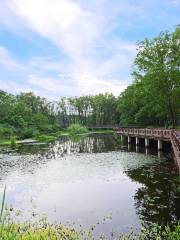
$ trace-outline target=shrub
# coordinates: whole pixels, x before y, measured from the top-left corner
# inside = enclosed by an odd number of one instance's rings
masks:
[[[73,124],[69,126],[67,130],[68,130],[69,134],[74,135],[86,133],[88,132],[87,128],[82,126],[78,124]]]
[[[13,134],[13,129],[12,128],[4,127],[5,128],[0,128],[0,137],[9,139]]]
[[[48,133],[51,133],[55,131],[53,125],[49,124],[43,124],[39,126],[38,127],[38,128],[41,133],[46,133],[44,134]]]
[[[11,139],[10,145],[12,149],[15,149],[17,146],[16,139],[17,138],[13,137]]]
[[[38,130],[35,128],[32,127],[28,128],[20,129],[18,132],[18,136],[19,134],[20,138],[24,139],[27,138],[32,138],[32,137],[40,134]]]

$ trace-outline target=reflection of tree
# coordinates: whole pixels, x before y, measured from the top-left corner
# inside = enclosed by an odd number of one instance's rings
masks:
[[[117,145],[117,144],[114,138],[112,138],[112,135],[98,134],[94,134],[96,135],[91,135],[84,137],[72,138],[62,138],[58,141],[51,145],[49,150],[49,154],[53,156],[60,156],[65,154],[78,153],[93,153],[111,151],[116,149]]]
[[[164,225],[180,218],[178,211],[178,204],[177,204],[180,199],[176,194],[176,178],[177,176],[172,167],[171,163],[166,162],[164,166],[163,164],[159,165],[154,165],[131,170],[126,173],[132,179],[144,185],[138,189],[134,197],[135,203],[136,211],[140,219],[145,223],[150,222],[157,223],[161,225]]]
[[[2,154],[2,158],[0,162],[0,180],[4,179],[8,174],[17,169],[21,170],[23,172],[30,172],[32,173],[38,168],[50,161],[54,158],[60,158],[67,154],[82,153],[92,153],[109,151],[114,150],[117,145],[112,135],[99,134],[94,134],[96,135],[91,135],[84,137],[70,138],[66,137],[62,137],[57,141],[48,145],[23,145],[18,149],[18,153],[6,154]]]

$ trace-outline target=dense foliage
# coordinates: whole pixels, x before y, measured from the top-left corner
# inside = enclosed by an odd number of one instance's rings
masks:
[[[120,118],[120,122],[126,125],[131,124],[135,124],[147,126],[147,125],[166,126],[175,126],[179,123],[180,105],[180,30],[178,27],[173,33],[165,32],[162,33],[157,37],[151,40],[146,39],[138,43],[138,53],[134,62],[134,68],[133,75],[135,80],[133,84],[128,87],[120,96],[118,102],[118,109],[121,115]]]
[[[16,96],[7,93],[3,91],[0,91],[0,136],[2,137],[9,138],[14,135],[16,135],[21,138],[28,138],[41,133],[46,133],[56,131],[58,127],[55,115],[54,106],[44,98],[36,96],[32,93],[22,93]]]
[[[118,120],[117,118],[118,116],[116,111],[117,105],[117,98],[111,94],[106,93],[104,94],[100,94],[93,96],[83,96],[79,97],[63,98],[59,100],[58,107],[59,111],[58,116],[60,123],[65,126],[71,124],[78,123],[82,125],[89,126],[93,126],[112,125],[116,124]]]
[[[179,125],[180,107],[180,30],[178,27],[173,33],[164,32],[155,38],[151,40],[146,39],[138,43],[138,52],[134,62],[133,74],[134,82],[118,97],[108,93],[89,96],[62,98],[58,101],[53,103],[42,97],[36,96],[32,93],[22,93],[16,96],[0,91],[0,138],[10,139],[14,135],[20,138],[27,138],[44,134],[48,134],[59,130],[72,124],[78,124],[89,127],[95,126],[114,125],[129,126],[127,125],[146,126],[161,126],[166,127]]]
[[[88,132],[87,128],[82,126],[78,124],[73,124],[69,126],[68,129],[67,129],[70,135],[74,135],[86,133]]]

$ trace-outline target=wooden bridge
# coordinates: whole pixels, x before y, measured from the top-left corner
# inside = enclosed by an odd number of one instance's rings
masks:
[[[174,159],[176,163],[177,167],[180,173],[180,131],[173,129],[168,130],[170,129],[146,128],[114,128],[114,131],[118,134],[120,134],[122,139],[125,135],[128,139],[128,143],[131,143],[131,138],[134,137],[136,138],[136,145],[140,144],[139,143],[139,139],[141,138],[145,139],[145,147],[149,147],[149,141],[150,139],[157,140],[158,144],[158,150],[161,150],[163,141],[167,141],[171,142],[171,144],[173,152]]]

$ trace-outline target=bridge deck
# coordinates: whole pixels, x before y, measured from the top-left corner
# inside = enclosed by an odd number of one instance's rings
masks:
[[[170,141],[172,146],[172,148],[174,155],[174,159],[176,162],[179,171],[180,173],[180,131],[173,129],[172,130],[153,128],[155,129],[147,128],[114,128],[115,132],[121,135],[133,137],[144,138],[153,139],[157,140]]]

